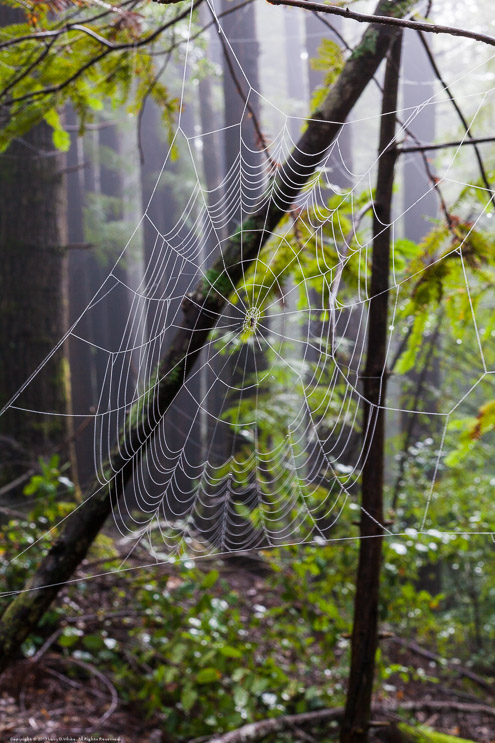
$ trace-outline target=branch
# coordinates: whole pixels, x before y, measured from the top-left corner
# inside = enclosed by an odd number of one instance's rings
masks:
[[[366,736],[356,734],[357,730],[366,731],[370,721],[375,660],[378,643],[378,613],[383,531],[383,501],[385,470],[385,406],[387,391],[387,366],[389,311],[390,265],[392,230],[392,207],[397,148],[388,145],[396,140],[396,115],[399,91],[402,42],[402,32],[399,31],[389,52],[384,78],[378,150],[379,156],[373,212],[371,271],[367,322],[366,359],[363,380],[362,446],[364,457],[361,473],[361,492],[360,545],[355,590],[350,666],[345,709],[340,736],[341,743],[355,743],[367,740]]]
[[[308,0],[267,0],[271,5],[282,5],[301,8],[313,11],[337,15],[354,20],[358,22],[369,23],[369,22],[402,28],[409,28],[418,31],[422,31],[430,33],[451,35],[452,36],[469,38],[495,47],[495,37],[490,35],[450,26],[438,24],[432,24],[407,20],[391,16],[377,16],[361,13],[338,7]]]
[[[435,75],[449,98],[465,130],[467,136],[474,146],[476,157],[483,182],[488,191],[492,191],[481,156],[476,143],[470,130],[470,126],[446,82],[445,82],[437,65],[433,54],[423,33],[419,32],[419,37]]]
[[[221,43],[227,65],[231,76],[237,91],[241,98],[245,103],[247,109],[251,117],[257,137],[263,152],[270,166],[275,170],[276,164],[270,154],[265,138],[263,134],[255,111],[249,100],[249,95],[246,95],[236,74],[229,49],[224,37],[222,29],[217,25],[218,37]],[[211,13],[213,13],[212,7],[208,6]]]
[[[425,700],[413,700],[415,701],[402,702],[397,705],[397,708],[410,711],[422,710],[425,709],[439,711],[453,711],[479,715],[485,714],[495,718],[495,709],[484,704],[479,704],[449,701]]]
[[[386,638],[399,645],[428,660],[432,660],[440,664],[446,664],[450,669],[455,671],[459,676],[467,678],[482,688],[492,693],[494,692],[494,685],[489,683],[487,680],[465,667],[451,661],[446,660],[436,653],[432,651],[422,647],[414,641],[409,641],[396,636]]]
[[[97,39],[100,43],[104,43],[105,49],[93,58],[89,60],[64,81],[62,83],[30,92],[16,98],[9,99],[1,105],[8,106],[18,103],[54,93],[58,93],[81,76],[85,72],[110,53],[118,51],[132,50],[149,44],[157,38],[166,30],[190,15],[191,9],[186,10],[176,16],[171,20],[161,26],[148,36],[141,40],[128,43],[114,44],[105,40],[101,36]],[[193,8],[197,8],[203,0],[195,0]],[[95,38],[95,34],[91,32],[90,35]],[[77,30],[84,30],[82,26]],[[5,95],[3,90],[0,95]],[[60,35],[59,31],[55,32]]]
[[[343,708],[333,708],[263,720],[245,725],[230,732],[212,737],[204,736],[189,741],[189,743],[252,743],[275,733],[282,732],[306,725],[311,726],[325,722],[340,721],[343,715]],[[483,704],[474,704],[446,701],[417,700],[409,702],[400,702],[385,706],[373,706],[373,712],[389,719],[379,722],[370,722],[369,727],[388,727],[390,719],[400,719],[393,713],[397,710],[419,710],[428,709],[440,711],[451,711],[495,716],[495,709]],[[424,740],[429,742],[430,738],[425,735]],[[435,740],[432,734],[431,741]]]
[[[438,343],[443,316],[441,312],[438,317],[436,326],[429,341],[425,359],[420,373],[417,379],[413,401],[411,407],[413,410],[418,408],[422,395],[427,374],[430,369],[430,363],[438,346]],[[391,503],[393,511],[396,511],[398,499],[403,482],[404,473],[412,440],[413,434],[417,420],[416,416],[409,416],[404,443],[401,451],[399,455],[399,468],[395,482]]]
[[[66,33],[77,25],[69,23],[59,27],[50,31],[41,31],[12,38],[0,43],[0,50],[27,41],[41,41],[47,38],[52,38]],[[135,4],[135,0],[128,0],[119,6],[109,6],[108,10],[88,18],[83,22],[86,24],[91,24],[113,12],[121,14],[125,14],[124,7]],[[84,26],[82,30],[87,31],[87,26]]]
[[[91,23],[105,15],[110,11],[107,12],[86,20],[82,23],[70,23],[53,30],[47,31],[41,31],[26,35],[9,39],[0,43],[0,50],[28,41],[43,41],[47,39],[56,39],[75,30],[86,34],[106,47],[113,50],[128,48],[133,48],[142,42],[130,42],[125,45],[120,45],[107,40],[99,34],[88,28],[87,24]],[[212,21],[187,38],[182,39],[165,51],[166,53],[186,43],[196,39],[216,21]],[[220,18],[235,12],[245,6],[251,4],[255,0],[244,0],[242,2],[217,14],[216,18]],[[144,43],[149,43],[150,39],[155,39],[156,31],[149,37],[147,37]],[[158,29],[158,34],[167,29],[168,23]],[[182,19],[183,14],[172,19],[172,23]],[[190,12],[188,8],[186,15]],[[129,4],[129,1],[122,6]]]
[[[408,148],[397,149],[397,154],[401,154],[405,152],[413,151],[421,153],[421,157],[426,175],[438,197],[442,211],[445,217],[449,229],[453,232],[453,227],[451,218],[444,198],[441,191],[440,186],[433,174],[425,152],[429,147],[425,149],[417,137],[396,113],[397,122],[405,133],[416,143],[416,149]],[[313,14],[328,28],[338,37],[340,41],[347,51],[353,53],[353,49],[347,43],[345,39],[328,21],[318,14],[318,12],[313,11]],[[372,78],[381,93],[383,93],[383,87],[376,77]],[[396,144],[394,141],[393,145],[395,148]],[[404,340],[407,341],[409,336]]]
[[[124,44],[117,44],[109,41],[81,24],[68,24],[56,30],[36,33],[22,37],[14,38],[0,44],[0,49],[25,41],[43,41],[51,38],[50,46],[60,37],[74,30],[88,34],[106,48],[103,52],[90,60],[60,85],[45,88],[2,103],[4,107],[33,98],[58,93],[108,54],[115,51],[131,50],[149,44],[172,25],[189,15],[189,9],[160,27],[144,39],[137,42],[131,42]],[[187,42],[191,42],[202,35],[208,28],[215,24],[217,20],[213,20],[187,38],[178,41],[172,44],[165,50],[156,53],[150,52],[150,56],[158,56],[167,55]],[[235,12],[252,3],[255,0],[244,0],[233,7],[218,13],[216,17],[220,18]],[[9,82],[9,86],[0,92],[1,99],[12,86]],[[198,7],[202,0],[196,0],[194,7]],[[87,125],[86,128],[97,128],[99,125]],[[23,78],[28,74],[25,70],[19,79]],[[99,126],[111,125],[106,122]],[[20,82],[16,79],[14,83]]]
[[[343,714],[343,708],[334,708],[267,719],[245,725],[240,728],[218,736],[207,739],[209,743],[248,743],[252,741],[256,741],[269,735],[287,730],[295,727],[309,724],[311,725],[340,719]],[[189,742],[192,743],[198,743],[198,738]]]
[[[461,146],[485,144],[495,142],[495,137],[473,138],[475,137],[469,139],[450,141],[442,143],[415,145],[402,147],[399,151],[402,154],[440,150],[450,148],[457,148]]]

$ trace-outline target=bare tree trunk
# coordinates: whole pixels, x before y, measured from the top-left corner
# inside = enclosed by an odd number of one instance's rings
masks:
[[[225,160],[225,173],[229,171],[239,154],[239,141],[242,136],[241,151],[243,163],[239,163],[239,170],[244,167],[249,177],[252,168],[255,174],[259,161],[259,156],[256,151],[261,147],[252,117],[252,113],[259,122],[260,114],[259,96],[250,92],[250,86],[259,92],[259,75],[258,70],[259,48],[256,35],[255,12],[255,3],[245,6],[223,17],[221,21],[225,34],[220,36],[223,52],[224,138]],[[241,222],[243,218],[242,206],[233,215],[229,228],[229,234],[233,227]],[[262,194],[263,187],[259,183],[256,189],[247,191],[244,195],[246,199],[255,199]],[[232,6],[230,0],[221,0],[221,8],[223,12],[231,10]],[[230,47],[225,40],[225,36],[230,41]],[[245,107],[248,99],[249,109]]]
[[[345,712],[341,730],[341,743],[364,743],[368,738],[376,650],[378,643],[378,616],[382,542],[385,435],[385,412],[383,406],[386,400],[388,307],[391,208],[394,173],[397,151],[394,142],[402,39],[400,34],[394,42],[389,56],[385,75],[379,148],[379,162],[373,224],[373,244],[369,312],[369,327],[366,364],[363,381],[365,405],[364,410],[364,454],[366,458],[362,473],[362,505],[360,531],[361,536],[354,611],[354,620],[351,645],[351,663]]]
[[[55,150],[50,127],[43,122],[21,137],[15,138],[7,151],[0,156],[0,180],[2,184],[2,197],[0,201],[0,335],[4,343],[0,368],[0,409],[16,393],[20,386],[46,357],[63,333],[65,317],[64,286],[66,237],[64,220],[63,155]],[[0,481],[7,482],[26,469],[26,465],[65,436],[66,428],[64,419],[57,416],[39,415],[10,408],[0,417]],[[18,398],[17,405],[22,408],[65,413],[68,371],[64,354],[61,349]],[[2,6],[0,10],[0,26],[18,22],[19,10]],[[12,450],[19,453],[22,461],[15,464],[10,455]]]
[[[183,301],[183,321],[159,365],[158,377],[161,381],[156,396],[151,398],[137,416],[128,416],[129,423],[121,432],[121,446],[115,449],[107,470],[117,472],[107,487],[96,487],[75,518],[69,518],[64,529],[22,592],[11,603],[0,620],[0,671],[4,668],[19,646],[34,628],[63,584],[69,579],[85,555],[134,471],[136,457],[143,456],[155,429],[180,390],[226,303],[225,294],[241,280],[243,273],[259,252],[319,163],[387,52],[392,40],[398,35],[398,30],[391,26],[371,24],[366,31],[356,53],[351,56],[340,76],[318,110],[314,112],[302,137],[286,162],[280,169],[272,188],[276,189],[276,195],[260,207],[226,243],[222,254],[209,272],[209,280],[204,279]],[[401,0],[380,0],[376,12],[381,15],[405,13],[409,7]],[[131,427],[133,417],[139,421]],[[135,456],[125,452],[139,452]]]

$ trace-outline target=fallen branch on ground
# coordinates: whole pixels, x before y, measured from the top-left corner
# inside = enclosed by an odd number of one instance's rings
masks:
[[[343,708],[336,708],[332,709],[326,709],[310,712],[267,719],[245,725],[240,728],[221,735],[209,739],[207,743],[248,743],[252,741],[257,741],[268,735],[285,731],[302,725],[309,724],[314,725],[323,722],[328,722],[341,719],[343,712]],[[189,743],[199,743],[197,738]]]
[[[422,647],[414,641],[408,641],[396,636],[392,636],[385,638],[399,645],[408,649],[417,655],[431,661],[433,661],[456,672],[460,676],[468,679],[482,688],[492,693],[494,692],[494,685],[485,679],[469,669],[461,665],[448,660],[432,651]]]
[[[335,721],[340,721],[344,712],[343,708],[331,708],[305,713],[290,715],[267,719],[245,725],[235,730],[209,738],[203,736],[190,741],[189,743],[253,743],[273,734],[282,732],[306,725],[312,726]],[[389,718],[379,722],[371,722],[369,727],[381,727],[387,729],[386,738],[398,742],[409,743],[414,740],[414,729],[405,724],[395,724],[399,719],[395,713],[397,711],[411,711],[422,710],[449,711],[480,715],[485,714],[495,717],[495,709],[483,704],[471,704],[459,702],[424,700],[394,703],[389,706],[373,706],[373,715]],[[422,738],[423,743],[434,743],[435,739],[434,730],[430,734],[426,728],[421,728]]]

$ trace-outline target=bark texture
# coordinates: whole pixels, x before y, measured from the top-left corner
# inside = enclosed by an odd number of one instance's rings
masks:
[[[15,598],[0,618],[0,671],[4,668],[15,651],[36,625],[62,585],[69,579],[89,548],[133,472],[135,459],[131,454],[139,449],[143,457],[152,434],[183,384],[224,307],[226,291],[238,283],[247,267],[257,254],[316,168],[351,110],[379,66],[398,30],[384,25],[371,25],[318,111],[314,112],[297,146],[279,172],[274,187],[274,197],[269,201],[263,201],[257,212],[243,223],[242,228],[235,233],[208,274],[210,280],[204,280],[183,300],[183,321],[159,365],[159,392],[136,416],[130,415],[109,464],[109,469],[118,473],[107,486],[93,492],[75,516],[68,519],[65,528],[26,586],[27,590]],[[376,12],[381,15],[405,13],[410,5],[402,0],[380,0]]]
[[[368,327],[367,358],[363,379],[364,405],[364,454],[366,458],[362,472],[360,544],[351,648],[351,663],[345,712],[341,730],[341,743],[364,743],[368,738],[376,650],[378,645],[378,616],[382,542],[385,433],[385,412],[383,407],[386,397],[387,372],[388,300],[390,253],[390,232],[392,193],[397,150],[393,143],[395,132],[402,38],[399,34],[391,49],[385,75],[379,148],[379,161],[373,223],[373,243]]]
[[[48,354],[64,332],[65,318],[63,283],[65,268],[65,250],[64,197],[62,175],[63,157],[53,146],[51,128],[42,122],[24,136],[15,139],[6,152],[0,155],[0,182],[2,186],[0,205],[0,336],[4,341],[0,366],[0,409],[4,406]],[[26,461],[18,463],[12,452],[24,451],[24,460],[28,459],[26,452],[36,456],[52,445],[66,429],[60,418],[27,414],[9,408],[0,418],[0,483],[8,482],[26,468]],[[27,387],[18,403],[21,407],[65,412],[65,364],[63,354],[59,351],[44,371]],[[0,10],[0,27],[18,22],[24,16],[18,9],[2,6]]]

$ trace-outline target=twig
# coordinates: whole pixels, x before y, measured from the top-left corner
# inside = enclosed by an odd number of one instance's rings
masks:
[[[332,352],[335,346],[335,342],[336,314],[335,309],[345,262],[351,243],[355,236],[362,220],[369,210],[373,208],[373,201],[368,201],[360,210],[352,224],[351,228],[344,241],[344,247],[339,252],[339,261],[334,279],[331,284],[329,300],[330,312],[331,317],[330,324],[330,331],[332,347]]]
[[[440,204],[448,226],[454,237],[456,237],[448,208],[444,199],[438,182],[433,174],[427,157],[425,151],[436,148],[422,145],[417,137],[397,115],[397,122],[408,137],[409,137],[416,143],[416,147],[405,147],[395,149],[399,155],[406,152],[420,152],[426,175],[438,197]],[[327,27],[336,35],[346,50],[352,53],[353,50],[342,35],[327,21],[316,12],[312,13]],[[374,75],[373,80],[380,92],[384,92],[381,84]],[[394,139],[392,146],[396,148],[396,143]],[[490,138],[490,141],[495,141],[495,139]]]
[[[2,95],[6,95],[14,86],[28,76],[31,71],[40,64],[43,60],[50,52],[56,40],[56,36],[48,42],[42,52],[26,67],[18,74],[13,77],[2,91]]]
[[[237,90],[248,111],[251,116],[253,123],[260,145],[267,160],[273,169],[276,169],[277,163],[272,159],[264,136],[261,129],[256,113],[251,104],[243,89],[237,76],[232,62],[228,46],[227,45],[222,30],[217,26],[218,35],[223,49],[225,59],[231,76]],[[210,6],[208,6],[212,14],[213,12]]]
[[[251,741],[256,741],[266,736],[306,724],[316,724],[322,722],[327,722],[340,719],[343,713],[343,708],[335,708],[333,709],[327,709],[310,712],[267,719],[245,725],[238,729],[219,736],[215,736],[209,739],[208,743],[248,743]],[[199,743],[205,738],[199,739],[190,740],[190,743]]]
[[[301,727],[294,726],[293,729],[294,731],[301,740],[306,741],[308,742],[306,743],[317,743],[316,739],[303,730]]]
[[[442,314],[439,314],[436,326],[429,340],[429,345],[421,372],[418,377],[411,409],[416,410],[420,402],[427,373],[428,373],[430,364],[437,346],[442,320]],[[399,456],[399,469],[394,487],[392,501],[392,510],[396,510],[400,490],[403,481],[404,473],[416,421],[416,416],[409,416],[404,444]]]
[[[423,33],[419,32],[418,34],[434,73],[450,100],[466,132],[466,135],[474,146],[476,157],[483,182],[486,187],[491,193],[492,189],[487,177],[485,168],[478,147],[470,130],[470,126],[451,91],[449,87],[443,78],[427,41]]]
[[[63,627],[59,627],[52,633],[38,650],[29,660],[32,663],[37,663],[51,646],[58,638],[63,631]]]
[[[107,720],[115,711],[118,705],[118,695],[116,689],[107,677],[95,667],[93,665],[79,659],[71,657],[72,658],[64,658],[63,660],[74,664],[84,669],[91,675],[95,676],[107,689],[109,691],[111,700],[109,704],[108,708],[105,712],[90,729],[74,731],[75,732],[93,732]]]
[[[101,37],[97,39],[104,44],[105,49],[93,58],[89,60],[65,80],[61,83],[27,93],[19,97],[10,99],[2,104],[5,106],[12,106],[13,104],[54,93],[58,93],[81,76],[86,71],[108,55],[113,52],[124,51],[130,49],[134,50],[150,43],[160,36],[163,32],[174,25],[179,21],[189,16],[192,9],[188,8],[176,16],[172,19],[155,30],[148,36],[140,40],[127,43],[115,44],[112,42],[108,42]],[[196,8],[203,0],[195,0],[193,7]],[[89,31],[78,25],[78,30]],[[98,35],[91,32],[90,35],[94,37]]]
[[[473,137],[468,139],[432,144],[426,144],[401,147],[399,151],[402,154],[431,151],[452,148],[457,148],[461,146],[470,145],[475,146],[479,144],[491,143],[495,142],[495,137],[491,137],[475,138]]]
[[[348,45],[345,39],[338,29],[325,18],[319,15],[319,13],[313,10],[313,15],[331,31],[335,36],[339,40],[343,47],[352,52],[352,48]]]
[[[142,122],[144,114],[145,106],[147,100],[158,82],[159,79],[166,69],[171,58],[172,51],[170,49],[163,64],[154,76],[142,98],[139,109],[137,124],[137,140],[141,166],[145,161],[144,152],[142,144],[142,138],[141,134],[142,130]]]
[[[439,24],[431,24],[423,22],[407,20],[390,16],[380,16],[352,11],[348,8],[342,8],[331,5],[326,5],[308,0],[267,0],[271,4],[302,8],[313,11],[326,13],[340,16],[354,20],[358,22],[393,26],[438,34],[444,34],[459,37],[466,37],[495,47],[495,37],[490,35],[456,27]]]
[[[334,708],[262,720],[254,723],[248,724],[227,733],[209,738],[204,736],[190,740],[189,743],[241,743],[252,743],[275,733],[296,729],[303,725],[316,725],[320,723],[340,720],[343,715],[343,708]],[[495,709],[487,705],[448,701],[416,700],[408,702],[396,702],[386,706],[373,706],[373,713],[382,715],[388,718],[387,720],[374,721],[370,723],[370,727],[380,727],[390,724],[389,720],[398,721],[396,710],[412,711],[419,710],[453,711],[471,714],[484,714],[495,717]]]
[[[43,40],[47,38],[51,38],[62,35],[71,30],[76,24],[64,24],[64,25],[50,31],[42,31],[11,38],[4,42],[0,43],[0,49],[8,47],[27,41],[32,41]],[[84,23],[89,24],[93,24],[98,20],[112,12],[116,12],[121,14],[125,14],[124,7],[129,4],[136,5],[135,0],[128,0],[119,6],[113,6],[109,5],[109,9],[92,17],[86,19]]]
[[[46,456],[50,458],[55,454],[63,450],[73,442],[77,440],[93,419],[93,416],[87,416],[82,422],[80,426],[67,438],[49,451]],[[39,466],[31,468],[7,484],[0,488],[0,497],[10,492],[28,480],[40,470]],[[66,245],[65,248],[82,248],[87,249],[95,247],[89,244],[81,244]]]
[[[4,514],[9,517],[12,518],[25,520],[26,514],[16,510],[7,507],[1,506],[0,507],[0,514]]]
[[[451,711],[462,712],[472,714],[485,714],[495,718],[495,709],[483,704],[473,704],[461,702],[429,700],[414,700],[416,701],[403,702],[396,705],[400,709],[412,711],[426,709],[424,710]]]
[[[38,470],[33,468],[32,468],[27,471],[10,482],[0,488],[0,497],[8,493],[13,490],[18,486],[30,479]]]
[[[388,637],[389,640],[410,650],[417,655],[444,665],[450,669],[455,671],[458,675],[469,679],[482,688],[492,693],[494,692],[494,686],[488,682],[482,677],[470,670],[458,664],[443,658],[434,652],[420,646],[414,641],[408,641],[396,636]]]

